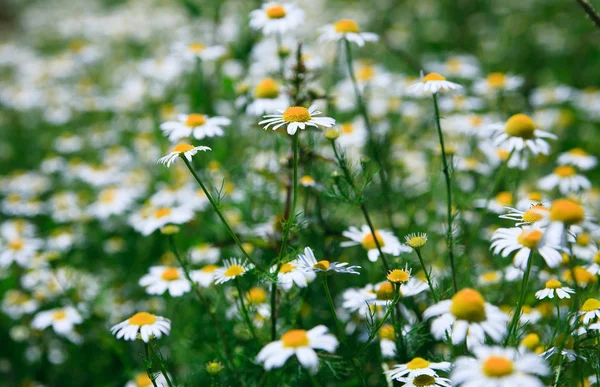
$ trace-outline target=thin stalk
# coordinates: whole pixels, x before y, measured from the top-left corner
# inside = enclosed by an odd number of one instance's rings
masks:
[[[216,202],[201,180],[192,167],[191,164],[182,154],[181,157],[184,162],[191,173],[200,186],[207,197],[213,208],[222,222],[225,226],[235,243],[247,260],[254,264],[255,267],[264,272],[265,270],[252,259],[248,253],[247,253],[239,239],[225,218]]]
[[[396,338],[396,346],[399,353],[398,355],[401,362],[404,358],[405,349],[404,338],[402,332],[403,323],[402,320],[402,315],[399,307],[395,307],[392,314],[393,324],[395,332]],[[400,285],[394,284],[397,299],[401,297],[400,289]]]
[[[447,198],[447,224],[448,222],[446,237],[446,241],[451,269],[453,288],[455,294],[458,290],[454,258],[453,247],[452,222],[453,222],[452,209],[452,189],[450,172],[446,155],[443,135],[440,122],[440,117],[437,99],[437,93],[433,93],[433,98],[435,113],[435,117],[441,150],[441,154],[443,166],[443,171],[445,178]]]
[[[556,387],[557,387],[560,379],[560,377],[562,370],[562,365],[564,357],[563,356],[559,350],[558,354],[559,358],[559,363],[557,369],[557,371],[553,386]]]
[[[241,307],[242,313],[246,323],[247,324],[253,338],[256,340],[256,334],[251,320],[243,299],[244,297],[244,293],[243,293],[239,282],[239,278],[236,277],[235,280],[236,286],[238,291],[238,295]]]
[[[150,343],[148,346],[150,350],[152,357],[156,359],[158,361],[161,372],[165,378],[166,381],[168,385],[168,387],[173,387],[173,385],[169,377],[165,366],[160,356],[158,356],[153,347]]]
[[[271,340],[275,342],[276,336],[276,319],[277,321],[276,314],[276,298],[277,284],[278,283],[274,282],[271,285],[271,301],[270,299],[271,305]]]
[[[556,325],[550,340],[547,347],[546,346],[546,350],[550,348],[553,344],[559,329],[561,320],[560,312],[559,299],[557,295],[555,300],[556,306],[557,318]]]
[[[376,328],[369,336],[365,343],[360,348],[357,353],[357,355],[362,353],[374,339],[377,335],[380,329],[385,323],[399,301],[400,297],[396,296],[387,309],[386,313],[376,327]]]
[[[531,250],[529,255],[527,264],[522,283],[520,294],[518,301],[517,307],[514,313],[513,318],[510,325],[508,330],[507,337],[504,344],[507,345],[509,342],[513,334],[513,331],[516,331],[520,317],[521,312],[524,302],[528,283],[531,271],[533,259],[533,250]]]
[[[419,259],[421,265],[426,277],[428,284],[433,296],[435,303],[437,303],[439,299],[437,295],[432,282],[428,271],[425,266],[424,261],[421,254],[420,249],[415,249],[415,251]]]
[[[145,354],[145,362],[147,375],[151,381],[153,386],[154,387],[158,387],[155,381],[155,378],[151,370],[151,364],[152,362],[149,353],[148,347],[148,343],[144,342]]]

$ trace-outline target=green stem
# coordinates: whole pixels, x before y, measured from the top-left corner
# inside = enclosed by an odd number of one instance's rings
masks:
[[[557,318],[556,325],[550,340],[547,347],[546,346],[546,350],[551,347],[554,343],[554,341],[559,330],[560,325],[561,321],[560,314],[560,309],[558,296],[556,296],[556,301],[555,299],[556,306]]]
[[[507,337],[504,344],[507,345],[513,335],[513,331],[516,334],[517,329],[523,304],[524,304],[525,296],[526,295],[529,278],[531,271],[534,253],[531,249],[523,279],[519,297],[516,310],[515,311],[510,325],[508,330]]]
[[[559,350],[558,354],[559,358],[559,363],[557,369],[557,371],[553,387],[557,387],[559,382],[562,369],[563,358],[564,358],[562,354],[561,354]]]
[[[155,378],[151,371],[151,366],[152,362],[151,358],[149,354],[148,345],[149,347],[148,343],[144,342],[145,354],[145,362],[147,375],[151,381],[153,386],[154,387],[158,387],[155,381]]]
[[[440,122],[440,117],[437,99],[437,93],[433,93],[433,98],[437,130],[441,149],[441,154],[443,166],[443,171],[445,178],[447,197],[447,224],[448,222],[446,237],[446,241],[451,269],[454,294],[458,291],[454,258],[453,247],[452,222],[453,222],[452,209],[452,189],[450,172],[446,155],[443,135]]]
[[[380,329],[385,323],[399,301],[400,297],[396,296],[389,306],[384,316],[378,324],[375,329],[369,336],[365,343],[360,348],[356,354],[361,354],[376,337]]]
[[[239,278],[237,276],[235,279],[236,286],[238,291],[238,295],[240,303],[243,316],[250,331],[253,338],[256,340],[256,334],[251,320],[243,299],[244,297],[244,293],[243,293],[239,282]]]
[[[396,344],[398,352],[398,358],[402,361],[404,358],[404,354],[406,350],[404,342],[404,338],[402,332],[403,324],[402,319],[402,315],[399,307],[395,307],[392,315],[393,321],[393,326],[394,326],[397,344]],[[394,284],[397,299],[401,297],[400,289],[400,285]]]
[[[421,254],[420,249],[415,249],[415,251],[419,259],[421,265],[424,272],[430,289],[432,293],[435,303],[437,303],[439,299],[434,288],[433,284],[428,271],[425,266],[424,261]]]
[[[157,354],[155,350],[151,344],[148,345],[148,346],[150,350],[152,357],[156,359],[158,361],[161,372],[165,378],[166,381],[168,385],[168,387],[173,387],[173,385],[167,373],[167,371],[161,357]]]
[[[230,226],[219,208],[218,204],[216,202],[201,180],[192,167],[190,162],[181,154],[181,157],[189,170],[202,189],[220,219],[225,226],[235,243],[247,260],[254,264],[255,267],[264,272],[265,270],[253,260],[244,248],[238,237]]]

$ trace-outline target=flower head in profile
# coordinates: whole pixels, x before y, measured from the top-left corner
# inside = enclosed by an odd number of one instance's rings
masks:
[[[31,323],[32,328],[40,330],[43,330],[50,327],[59,335],[68,336],[73,332],[74,326],[82,323],[83,319],[79,312],[73,306],[68,306],[63,308],[57,308],[40,312],[36,314]]]
[[[269,370],[282,367],[285,363],[292,355],[296,355],[301,365],[312,373],[316,372],[319,366],[319,360],[315,349],[320,349],[331,353],[335,352],[338,345],[338,340],[332,335],[328,333],[327,327],[320,325],[310,330],[296,329],[290,330],[284,333],[279,340],[267,344],[258,354],[256,360],[264,365],[265,370]]]
[[[307,108],[300,106],[295,106],[289,107],[285,110],[278,110],[279,114],[267,115],[264,116],[265,120],[260,121],[258,125],[264,125],[264,129],[267,129],[272,126],[272,129],[275,130],[282,126],[286,126],[288,134],[294,135],[299,128],[303,130],[308,126],[317,127],[321,126],[331,128],[335,123],[335,119],[328,117],[313,117],[321,113],[314,104]]]
[[[211,150],[211,148],[206,146],[199,146],[195,147],[191,145],[183,143],[180,143],[172,149],[172,151],[168,154],[159,159],[158,162],[165,165],[169,167],[176,162],[179,157],[185,157],[190,162],[192,158],[198,151],[204,151]]]
[[[592,185],[590,181],[583,175],[577,174],[577,170],[571,165],[558,165],[551,174],[541,178],[538,182],[538,187],[546,191],[550,191],[557,188],[561,194],[566,195],[570,193],[578,193],[578,192],[590,189]]]
[[[225,135],[223,127],[230,125],[232,121],[228,118],[219,116],[214,117],[210,117],[204,114],[195,114],[185,114],[179,115],[176,121],[168,121],[161,124],[160,127],[164,135],[168,137],[170,141],[175,142],[187,137],[192,136],[196,139],[201,140],[205,138],[220,137]]]
[[[256,30],[260,30],[266,35],[282,34],[295,29],[304,22],[304,11],[294,4],[273,1],[263,4],[261,8],[250,12],[250,27]]]
[[[437,371],[449,371],[451,367],[451,362],[432,362],[420,357],[416,357],[407,363],[394,365],[394,368],[386,372],[392,379],[396,379],[408,377],[410,378],[419,376],[420,375],[428,375],[433,376],[437,375]]]
[[[593,298],[588,298],[581,307],[578,313],[579,316],[583,316],[583,324],[587,324],[591,321],[596,318],[600,318],[600,300]]]
[[[427,241],[427,234],[425,233],[413,233],[406,236],[405,237],[405,241],[408,246],[416,250],[417,249],[424,247]]]
[[[410,86],[409,85],[408,92],[418,95],[427,94],[437,94],[440,90],[443,91],[457,90],[463,88],[459,84],[447,81],[445,77],[437,73],[430,73],[424,76],[421,72],[421,79],[417,82]]]
[[[346,266],[349,264],[345,262],[340,263],[338,262],[332,262],[325,260],[317,261],[311,248],[305,246],[304,253],[299,255],[297,261],[299,267],[305,271],[310,272],[326,274],[340,273],[351,274],[361,274],[355,270],[360,269],[360,266]]]
[[[146,312],[140,312],[135,314],[128,319],[118,324],[114,325],[111,329],[111,333],[115,334],[117,338],[132,341],[139,337],[146,343],[152,338],[160,338],[163,334],[167,335],[170,333],[171,323],[169,319]]]
[[[570,294],[575,293],[573,289],[568,287],[564,287],[561,282],[555,279],[550,279],[545,283],[545,288],[535,293],[535,297],[538,299],[543,299],[548,298],[553,299],[555,295],[561,299],[570,298]]]
[[[493,132],[494,145],[511,153],[520,152],[525,149],[535,155],[542,154],[547,155],[550,151],[550,146],[545,139],[556,139],[557,136],[549,132],[541,130],[528,115],[520,113],[512,116],[503,124],[489,125]]]
[[[517,222],[515,226],[531,225],[535,223],[537,227],[541,228],[547,226],[547,216],[550,210],[540,203],[529,206],[531,207],[525,211],[522,211],[516,208],[510,207],[505,207],[509,212],[506,214],[500,215],[499,218],[505,219],[509,219]]]
[[[249,263],[242,259],[235,258],[231,258],[224,261],[224,266],[215,270],[214,276],[216,284],[221,284],[241,276],[254,267],[251,263]]]
[[[387,230],[376,230],[374,236],[368,225],[363,225],[360,230],[352,226],[341,234],[351,240],[342,242],[340,247],[348,247],[360,245],[367,250],[368,259],[372,262],[376,262],[379,258],[380,253],[379,252],[378,246],[384,254],[389,254],[393,256],[397,256],[404,252],[412,252],[411,248],[401,243],[393,233]]]
[[[271,268],[271,272],[273,273],[277,272],[278,281],[278,285],[286,291],[291,289],[294,284],[300,288],[307,287],[309,282],[313,281],[317,275],[313,272],[303,270],[298,259],[294,259],[279,266],[275,265]]]
[[[512,228],[501,228],[495,231],[492,237],[492,243],[490,247],[494,254],[500,254],[504,257],[508,257],[512,252],[517,251],[514,257],[514,265],[521,268],[525,268],[531,256],[531,251],[537,251],[551,268],[557,267],[562,261],[562,255],[556,248],[549,244],[545,244],[541,243],[544,233],[541,229],[535,228],[524,228],[514,227]]]
[[[379,38],[377,34],[369,32],[361,32],[359,25],[355,20],[349,19],[341,19],[332,24],[328,24],[321,28],[321,34],[318,40],[322,42],[335,42],[344,39],[350,42],[354,43],[360,47],[364,46],[365,42],[377,42]]]
[[[589,154],[581,148],[574,148],[566,152],[560,154],[557,159],[557,162],[562,165],[572,165],[582,170],[588,170],[594,168],[597,164],[597,158],[594,156]]]

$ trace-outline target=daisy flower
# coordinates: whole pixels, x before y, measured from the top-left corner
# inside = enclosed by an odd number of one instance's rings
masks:
[[[190,273],[190,277],[191,277],[193,281],[202,287],[208,287],[214,282],[215,278],[216,270],[220,267],[214,264],[210,264],[205,266],[198,270],[195,270]]]
[[[455,345],[466,341],[468,347],[473,348],[484,343],[486,335],[490,337],[493,342],[499,343],[506,334],[509,317],[498,308],[486,302],[481,294],[473,289],[466,288],[461,290],[454,295],[451,300],[444,300],[426,309],[423,314],[424,320],[436,317],[431,325],[431,332],[437,340],[443,339],[447,334],[451,337],[451,341]]]
[[[13,319],[19,319],[25,314],[33,313],[39,306],[39,302],[34,298],[19,290],[13,289],[8,289],[4,295],[4,298],[2,302],[2,311]]]
[[[271,78],[266,78],[257,84],[254,90],[254,99],[246,108],[246,112],[250,115],[255,116],[259,116],[272,111],[277,111],[281,109],[285,109],[289,104],[289,99],[286,95],[282,93],[281,88],[278,82]]]
[[[278,281],[278,285],[286,291],[290,290],[294,284],[301,288],[307,287],[309,282],[313,281],[317,275],[312,271],[306,271],[300,266],[299,259],[297,259],[292,261],[285,263],[279,267],[279,271],[277,273]],[[271,273],[277,272],[277,264],[271,268]]]
[[[592,320],[596,318],[600,318],[600,300],[592,298],[588,298],[581,307],[577,314],[580,316],[583,316],[583,323],[588,324]]]
[[[177,121],[168,121],[161,124],[160,128],[170,141],[175,142],[183,138],[186,138],[192,135],[195,138],[200,140],[205,138],[225,136],[224,130],[222,128],[231,124],[231,120],[225,117],[218,116],[216,117],[209,117],[203,114],[190,114],[186,115],[179,115]]]
[[[412,252],[411,248],[403,244],[388,230],[375,230],[375,239],[370,229],[367,225],[363,225],[360,230],[353,226],[341,234],[352,241],[341,242],[341,247],[348,247],[360,245],[367,250],[368,259],[372,262],[376,262],[379,258],[379,251],[377,248],[376,240],[383,253],[397,256],[404,252]]]
[[[406,236],[405,237],[405,241],[408,246],[416,250],[421,248],[425,246],[427,239],[428,238],[426,233],[413,233]]]
[[[179,297],[191,290],[191,286],[189,282],[185,277],[182,269],[168,266],[155,266],[150,267],[149,274],[144,275],[139,281],[139,285],[146,288],[146,293],[153,295],[163,295],[167,290],[172,297]]]
[[[517,222],[515,226],[531,225],[535,223],[540,222],[536,226],[541,228],[547,225],[547,216],[549,212],[548,208],[541,204],[534,204],[527,211],[522,211],[516,208],[508,207],[504,208],[510,211],[506,214],[498,216],[503,219],[509,219]]]
[[[221,284],[243,275],[254,267],[252,264],[245,261],[241,259],[235,258],[231,258],[224,261],[224,267],[219,268],[215,270],[215,284]]]
[[[366,142],[368,137],[368,133],[366,127],[362,118],[357,118],[352,121],[347,122],[340,124],[336,130],[337,137],[336,138],[336,144],[337,144],[344,148],[353,147],[362,147]]]
[[[305,271],[310,272],[328,274],[338,273],[353,274],[361,274],[355,270],[362,268],[359,266],[347,266],[349,263],[330,262],[326,260],[317,261],[311,248],[309,247],[305,247],[304,254],[299,254],[297,262],[299,267]]]
[[[36,238],[15,237],[5,241],[0,240],[0,267],[5,268],[11,265],[13,262],[22,267],[27,267],[34,256],[43,246],[43,241]]]
[[[583,206],[571,199],[558,199],[553,201],[547,216],[549,223],[543,240],[543,244],[551,244],[560,247],[564,249],[567,243],[567,234],[565,231],[575,225],[579,225],[596,228],[597,226],[593,224],[587,216]]]
[[[478,94],[488,94],[500,91],[510,91],[515,90],[521,86],[524,81],[523,77],[498,72],[494,72],[487,75],[487,77],[474,83],[473,90]]]
[[[183,143],[176,145],[170,153],[163,157],[158,160],[158,163],[165,164],[168,168],[177,161],[180,156],[185,157],[190,162],[192,158],[198,151],[204,151],[211,150],[211,148],[206,146],[199,146],[195,147],[191,145]]]
[[[168,224],[182,224],[187,222],[192,219],[193,213],[191,210],[183,206],[177,207],[156,207],[150,206],[141,209],[138,213],[135,213],[130,217],[129,222],[135,230],[146,236]]]
[[[461,85],[448,81],[447,81],[445,77],[437,73],[430,73],[425,76],[421,72],[421,80],[409,86],[408,91],[410,93],[418,95],[427,94],[434,94],[439,92],[440,90],[445,91],[461,89],[462,87]]]
[[[488,201],[487,199],[478,199],[473,202],[474,207],[483,208],[487,205],[487,210],[497,214],[501,214],[505,212],[506,208],[514,204],[514,200],[513,196],[510,192],[506,191],[500,191],[495,197]]]
[[[303,130],[308,126],[317,127],[321,126],[328,127],[332,127],[335,123],[335,119],[328,117],[312,117],[321,114],[315,105],[311,105],[308,109],[298,106],[289,107],[285,110],[276,110],[281,114],[267,115],[264,116],[265,120],[259,122],[259,125],[264,125],[265,130],[272,126],[274,131],[275,130],[285,125],[287,129],[288,134],[294,135],[299,128]]]
[[[588,170],[594,168],[597,164],[597,158],[594,156],[588,154],[587,152],[580,148],[574,148],[566,152],[562,153],[557,157],[557,162],[562,165],[572,165],[577,167],[583,170]]]
[[[110,329],[112,334],[115,334],[117,339],[131,340],[132,341],[136,339],[139,333],[141,339],[146,343],[152,338],[160,338],[163,334],[167,335],[170,333],[171,323],[169,319],[145,312],[139,312],[122,322],[115,325]]]
[[[103,189],[99,194],[96,201],[88,207],[88,212],[93,216],[101,220],[105,220],[114,215],[120,215],[126,212],[136,200],[136,195],[134,191],[128,188],[121,188],[114,186]]]
[[[200,263],[213,264],[217,263],[220,257],[220,249],[217,247],[215,247],[208,243],[202,243],[193,247],[189,250],[189,254],[190,260],[194,263]]]
[[[332,335],[327,333],[328,331],[327,327],[320,325],[308,331],[300,329],[296,329],[290,330],[283,334],[279,340],[270,343],[261,349],[256,358],[258,362],[263,363],[265,370],[269,370],[282,367],[285,363],[292,355],[296,355],[300,364],[311,372],[316,372],[319,366],[319,360],[315,349],[321,349],[331,353],[335,352],[338,345],[338,340]]]
[[[568,287],[563,287],[561,282],[555,279],[551,279],[546,282],[545,288],[535,293],[535,297],[540,300],[547,298],[553,299],[555,295],[561,299],[567,298],[571,298],[570,294],[576,293],[573,289]]]
[[[539,243],[544,236],[544,232],[539,229],[524,229],[517,227],[512,228],[501,228],[495,231],[492,237],[492,243],[490,247],[494,254],[500,254],[505,258],[515,251],[517,251],[514,257],[514,265],[521,268],[525,268],[530,257],[532,249],[537,251],[551,268],[559,266],[563,259],[561,253],[554,247],[548,244]]]
[[[256,30],[262,31],[264,35],[282,34],[295,29],[304,22],[304,11],[294,4],[289,4],[275,2],[264,3],[261,8],[250,12],[250,27]]]
[[[192,61],[196,59],[199,59],[203,61],[213,61],[217,60],[225,55],[227,51],[225,47],[218,45],[208,46],[200,42],[195,41],[188,44],[178,43],[173,47],[174,51],[182,56],[184,60],[188,61]]]
[[[414,357],[412,360],[405,364],[396,364],[393,369],[386,372],[384,372],[393,379],[397,379],[406,377],[411,378],[420,375],[428,375],[433,376],[437,374],[436,371],[449,371],[452,364],[449,362],[431,362],[420,357]]]
[[[452,382],[457,386],[472,387],[476,386],[497,387],[512,387],[516,386],[539,387],[545,387],[544,383],[538,377],[549,375],[549,369],[544,360],[538,355],[526,352],[522,353],[515,349],[511,348],[481,346],[473,349],[474,358],[462,356],[457,359],[451,377]]]
[[[321,42],[335,42],[343,39],[356,44],[360,47],[364,46],[365,42],[377,42],[379,38],[377,34],[369,32],[361,32],[358,23],[351,19],[341,19],[334,23],[326,25],[321,28],[321,34],[318,39]]]
[[[534,155],[542,154],[547,155],[550,151],[550,146],[545,138],[556,139],[557,136],[549,132],[538,129],[537,126],[530,117],[524,114],[515,114],[508,119],[504,125],[499,124],[493,125],[494,135],[494,144],[499,147],[503,148],[509,152],[520,152],[525,149],[529,150]]]
[[[396,355],[396,335],[394,326],[390,324],[386,324],[380,327],[378,334],[380,343],[380,350],[383,358],[394,358]]]
[[[575,225],[570,228],[570,231],[575,233],[575,237],[568,235],[568,239],[572,244],[572,251],[574,256],[583,259],[587,261],[592,261],[597,254],[599,250],[597,244],[593,240],[591,236],[588,232],[583,231],[582,227]]]
[[[443,378],[436,375],[421,374],[413,377],[401,378],[395,379],[402,383],[403,383],[403,387],[452,387],[451,380],[447,378]]]
[[[554,169],[553,173],[542,178],[538,182],[538,187],[546,191],[550,191],[557,187],[561,194],[566,195],[570,193],[577,193],[583,190],[587,190],[591,188],[591,183],[585,176],[577,174],[577,172],[573,166],[569,165],[561,165]]]
[[[74,326],[82,323],[83,319],[79,312],[74,308],[70,306],[63,308],[57,308],[40,312],[36,314],[31,323],[32,329],[43,330],[51,326],[55,333],[65,336],[73,332]]]

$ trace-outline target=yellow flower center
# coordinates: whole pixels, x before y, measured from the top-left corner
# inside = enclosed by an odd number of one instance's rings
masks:
[[[379,335],[380,339],[385,339],[394,341],[395,339],[395,330],[393,326],[389,324],[385,324],[380,328]]]
[[[215,270],[219,267],[216,265],[205,265],[201,270],[206,273],[211,273],[215,272]]]
[[[70,42],[68,47],[70,51],[76,54],[80,53],[86,45],[86,41],[79,39],[75,39]]]
[[[376,292],[377,299],[380,300],[392,300],[394,297],[394,290],[392,284],[389,282],[385,282],[381,284]]]
[[[294,106],[286,109],[282,117],[283,121],[288,122],[307,122],[311,120],[311,116],[306,108],[299,106]]]
[[[559,281],[555,279],[550,279],[552,280],[547,281],[545,285],[546,288],[549,289],[557,289],[562,287],[562,283]]]
[[[283,347],[290,348],[295,348],[304,347],[309,345],[309,339],[305,330],[299,329],[295,329],[286,332],[282,335],[281,340],[283,344]]]
[[[575,224],[581,222],[584,218],[584,211],[583,207],[571,200],[567,199],[557,199],[552,205],[550,211],[550,219],[554,221],[559,221],[568,224]]]
[[[518,243],[526,247],[531,249],[535,249],[538,245],[543,236],[543,232],[539,230],[523,230],[517,238]]]
[[[396,269],[392,271],[387,275],[388,282],[389,281],[395,283],[401,283],[406,282],[409,278],[409,273],[403,270]]]
[[[352,123],[343,123],[345,124],[341,124],[340,127],[341,132],[345,134],[349,134],[353,133],[354,129]]]
[[[158,219],[168,216],[172,213],[172,210],[170,208],[164,207],[160,207],[162,208],[157,209],[154,214],[154,217]]]
[[[496,149],[496,154],[501,160],[505,161],[508,157],[510,154],[511,153],[507,151],[502,149],[498,149],[497,151]]]
[[[265,78],[256,86],[255,91],[255,97],[263,99],[273,99],[279,97],[279,85],[274,79],[270,78]]]
[[[581,233],[581,234],[577,236],[576,241],[577,245],[584,247],[589,245],[591,241],[591,238],[589,234],[587,233]]]
[[[376,231],[375,232],[375,238],[373,237],[373,233],[369,233],[365,235],[362,241],[362,245],[365,249],[369,250],[378,248],[377,247],[377,243],[382,248],[385,244],[383,239],[380,234]]]
[[[21,250],[24,246],[24,242],[22,239],[18,238],[17,239],[11,240],[8,244],[10,249],[13,250],[17,251]]]
[[[335,32],[340,33],[359,33],[360,29],[356,21],[349,19],[342,19],[334,23]]]
[[[600,264],[600,251],[598,251],[594,257],[594,263],[599,264]]]
[[[191,145],[183,143],[181,143],[177,145],[172,149],[171,153],[184,153],[193,149],[194,147]]]
[[[600,309],[600,300],[592,298],[587,299],[580,309],[581,312],[589,312],[594,311]]]
[[[525,212],[522,217],[523,222],[532,223],[534,223],[544,218],[544,214],[546,214],[550,211],[542,205],[535,205]]]
[[[313,265],[313,268],[323,270],[325,271],[329,269],[330,265],[330,262],[326,260],[322,260]]]
[[[534,191],[528,194],[528,199],[533,201],[540,202],[543,200],[543,196],[542,193]]]
[[[62,320],[66,318],[66,312],[59,310],[60,311],[55,311],[52,316],[53,316],[53,320]]]
[[[568,281],[573,281],[573,276],[572,272],[574,271],[575,275],[575,281],[582,286],[586,286],[597,281],[597,277],[589,272],[586,268],[580,266],[576,266],[573,270],[568,270],[563,273],[563,278]]]
[[[531,333],[524,337],[520,344],[525,347],[532,351],[539,345],[540,341],[540,339],[538,335],[534,333]]]
[[[554,174],[560,177],[569,177],[573,176],[577,173],[576,172],[575,168],[569,165],[562,165],[564,166],[559,166],[554,170]]]
[[[505,126],[505,133],[511,136],[516,137],[520,137],[524,139],[530,139],[534,137],[536,126],[532,119],[528,116],[524,114],[515,114],[508,119]]]
[[[494,271],[483,273],[481,277],[484,282],[494,282],[498,280],[499,278],[499,276],[497,272]]]
[[[414,370],[427,368],[430,366],[430,362],[420,357],[417,357],[413,359],[408,363],[406,365],[409,370]]]
[[[425,245],[427,241],[427,237],[425,236],[418,235],[413,237],[406,240],[406,243],[411,247],[415,249],[421,248]]]
[[[574,156],[586,156],[589,154],[581,148],[572,148],[568,153]]]
[[[178,268],[169,267],[165,269],[161,275],[162,280],[171,281],[176,280],[180,278]]]
[[[447,65],[451,72],[455,72],[459,71],[462,64],[462,62],[460,59],[456,58],[451,58],[446,61],[446,65]]]
[[[437,73],[428,73],[423,79],[424,82],[433,81],[443,81],[447,79],[443,76]]]
[[[226,270],[224,274],[227,277],[235,277],[240,275],[244,273],[245,271],[246,270],[242,267],[238,265],[230,265]]]
[[[263,289],[259,287],[253,287],[247,292],[246,297],[248,301],[252,304],[260,304],[265,303],[267,299],[267,295],[264,289]]]
[[[315,180],[310,176],[306,175],[300,178],[300,182],[301,184],[306,186],[310,186],[315,184]]]
[[[285,17],[286,16],[286,12],[285,8],[281,5],[273,5],[266,9],[266,13],[268,18],[273,19],[280,19]]]
[[[141,326],[146,325],[150,325],[156,322],[157,318],[157,316],[146,312],[139,312],[129,318],[128,322],[132,325],[136,325]]]
[[[280,273],[288,273],[294,270],[296,266],[290,263],[286,263],[282,265],[280,269]]]
[[[505,191],[498,193],[496,196],[496,200],[500,205],[504,206],[508,206],[512,204],[513,202],[513,196],[510,192],[506,191]]]
[[[192,53],[197,54],[203,51],[207,47],[203,44],[198,42],[194,42],[190,44],[189,44],[188,48]]]
[[[428,387],[437,386],[435,378],[432,376],[424,374],[422,374],[417,376],[412,380],[412,384],[417,387]]]
[[[140,373],[136,375],[135,379],[135,383],[136,387],[148,387],[152,385],[152,380],[148,377],[146,373]]]
[[[498,72],[493,72],[495,73],[490,73],[487,77],[487,81],[490,87],[495,88],[500,88],[504,86],[505,84],[506,78],[505,74]]]
[[[375,76],[376,75],[374,67],[369,65],[364,65],[366,66],[361,67],[357,75],[357,78],[362,81],[368,81],[372,80]]]
[[[479,322],[484,321],[486,317],[485,306],[485,301],[481,294],[474,289],[466,288],[456,293],[452,298],[452,303],[450,311],[457,319],[464,320],[471,322]]]
[[[116,196],[116,189],[114,188],[110,188],[103,190],[99,195],[99,201],[106,204],[111,203],[115,200]]]
[[[206,122],[206,116],[202,114],[189,114],[186,119],[185,124],[186,126],[191,127],[200,126],[205,124]]]
[[[511,359],[499,356],[489,356],[485,361],[482,366],[482,370],[488,377],[497,378],[503,377],[512,374],[514,370],[514,365]]]
[[[484,121],[482,117],[474,115],[475,116],[471,116],[469,120],[471,125],[475,127],[478,127],[482,125]]]

